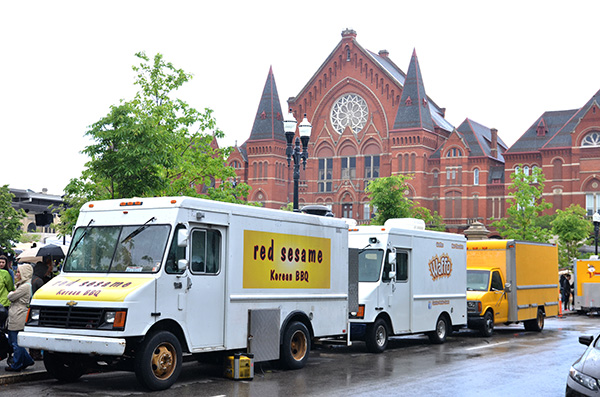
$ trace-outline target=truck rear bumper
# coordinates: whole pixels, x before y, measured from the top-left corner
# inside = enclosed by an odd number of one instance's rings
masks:
[[[63,334],[45,333],[22,331],[18,333],[18,344],[23,347],[39,349],[55,352],[106,355],[119,356],[123,355],[126,345],[126,340],[122,338],[95,337]]]

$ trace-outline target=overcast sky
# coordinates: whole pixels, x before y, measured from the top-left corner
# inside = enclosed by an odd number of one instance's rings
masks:
[[[600,52],[598,48],[600,1],[375,1],[175,1],[0,1],[0,144],[1,148],[0,185],[39,192],[46,187],[51,194],[61,194],[68,181],[79,176],[87,159],[79,152],[89,143],[84,136],[87,127],[107,114],[111,105],[134,96],[132,65],[136,64],[135,52],[145,51],[150,57],[159,52],[176,66],[195,76],[177,95],[197,109],[212,108],[219,127],[227,134],[221,145],[241,144],[248,138],[270,65],[273,69],[283,109],[288,98],[297,95],[342,38],[341,33],[346,27],[356,30],[359,44],[374,52],[387,48],[391,60],[406,72],[413,49],[417,51],[427,94],[441,107],[446,107],[446,119],[456,127],[466,118],[499,130],[499,135],[510,147],[544,111],[581,108],[600,87]]]

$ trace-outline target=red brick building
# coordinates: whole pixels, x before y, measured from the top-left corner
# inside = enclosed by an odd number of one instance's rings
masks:
[[[573,204],[579,205],[587,210],[589,216],[600,209],[600,110],[599,106],[600,90],[583,106],[577,109],[558,111],[547,111],[541,115],[505,154],[506,167],[505,172],[507,181],[510,174],[514,172],[517,166],[521,165],[523,172],[528,172],[535,167],[541,167],[546,179],[544,191],[544,199],[554,205],[547,213],[553,213],[555,209],[563,209]]]
[[[398,174],[413,174],[413,179],[409,183],[411,198],[432,211],[437,211],[452,231],[464,230],[475,219],[487,224],[490,217],[503,217],[505,209],[506,186],[515,164],[542,166],[548,180],[546,188],[556,206],[563,208],[575,201],[584,207],[586,198],[596,205],[596,192],[600,192],[600,147],[600,123],[596,111],[598,106],[593,98],[584,108],[573,111],[545,113],[510,150],[494,130],[467,118],[456,128],[444,119],[445,109],[437,105],[427,94],[416,51],[412,55],[406,73],[391,60],[387,51],[372,52],[359,45],[354,30],[344,30],[341,40],[324,62],[295,97],[289,98],[288,103],[298,121],[306,114],[313,127],[309,143],[309,157],[305,170],[300,173],[299,206],[310,204],[328,205],[335,215],[367,222],[372,215],[365,188],[371,179]],[[285,134],[283,128],[284,112],[281,108],[273,73],[270,69],[249,138],[230,155],[229,164],[236,168],[238,179],[252,186],[249,199],[270,208],[280,208],[293,200],[292,169],[287,167]]]

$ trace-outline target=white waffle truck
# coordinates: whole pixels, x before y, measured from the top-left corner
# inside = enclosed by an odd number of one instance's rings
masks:
[[[166,389],[172,385],[180,374],[183,358],[202,353],[252,353],[255,362],[279,359],[287,368],[302,368],[308,357],[312,341],[316,338],[335,337],[348,340],[349,287],[348,280],[348,232],[346,223],[338,219],[183,197],[163,197],[139,199],[96,201],[85,204],[81,211],[69,251],[60,274],[45,285],[33,296],[25,329],[19,335],[19,345],[44,350],[44,363],[49,373],[63,382],[75,380],[99,363],[117,369],[134,371],[141,384],[152,390]]]
[[[415,219],[390,219],[382,226],[363,226],[349,229],[349,244],[351,261],[358,261],[359,296],[359,309],[357,314],[351,317],[351,339],[364,340],[369,351],[376,353],[384,351],[390,335],[426,333],[433,343],[443,343],[452,329],[464,326],[467,322],[466,279],[466,241],[463,235],[425,230],[424,221]]]

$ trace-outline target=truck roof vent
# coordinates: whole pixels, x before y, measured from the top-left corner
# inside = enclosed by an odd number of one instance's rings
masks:
[[[393,218],[387,220],[384,225],[387,228],[396,228],[416,230],[425,230],[425,223],[422,219],[408,218]]]

